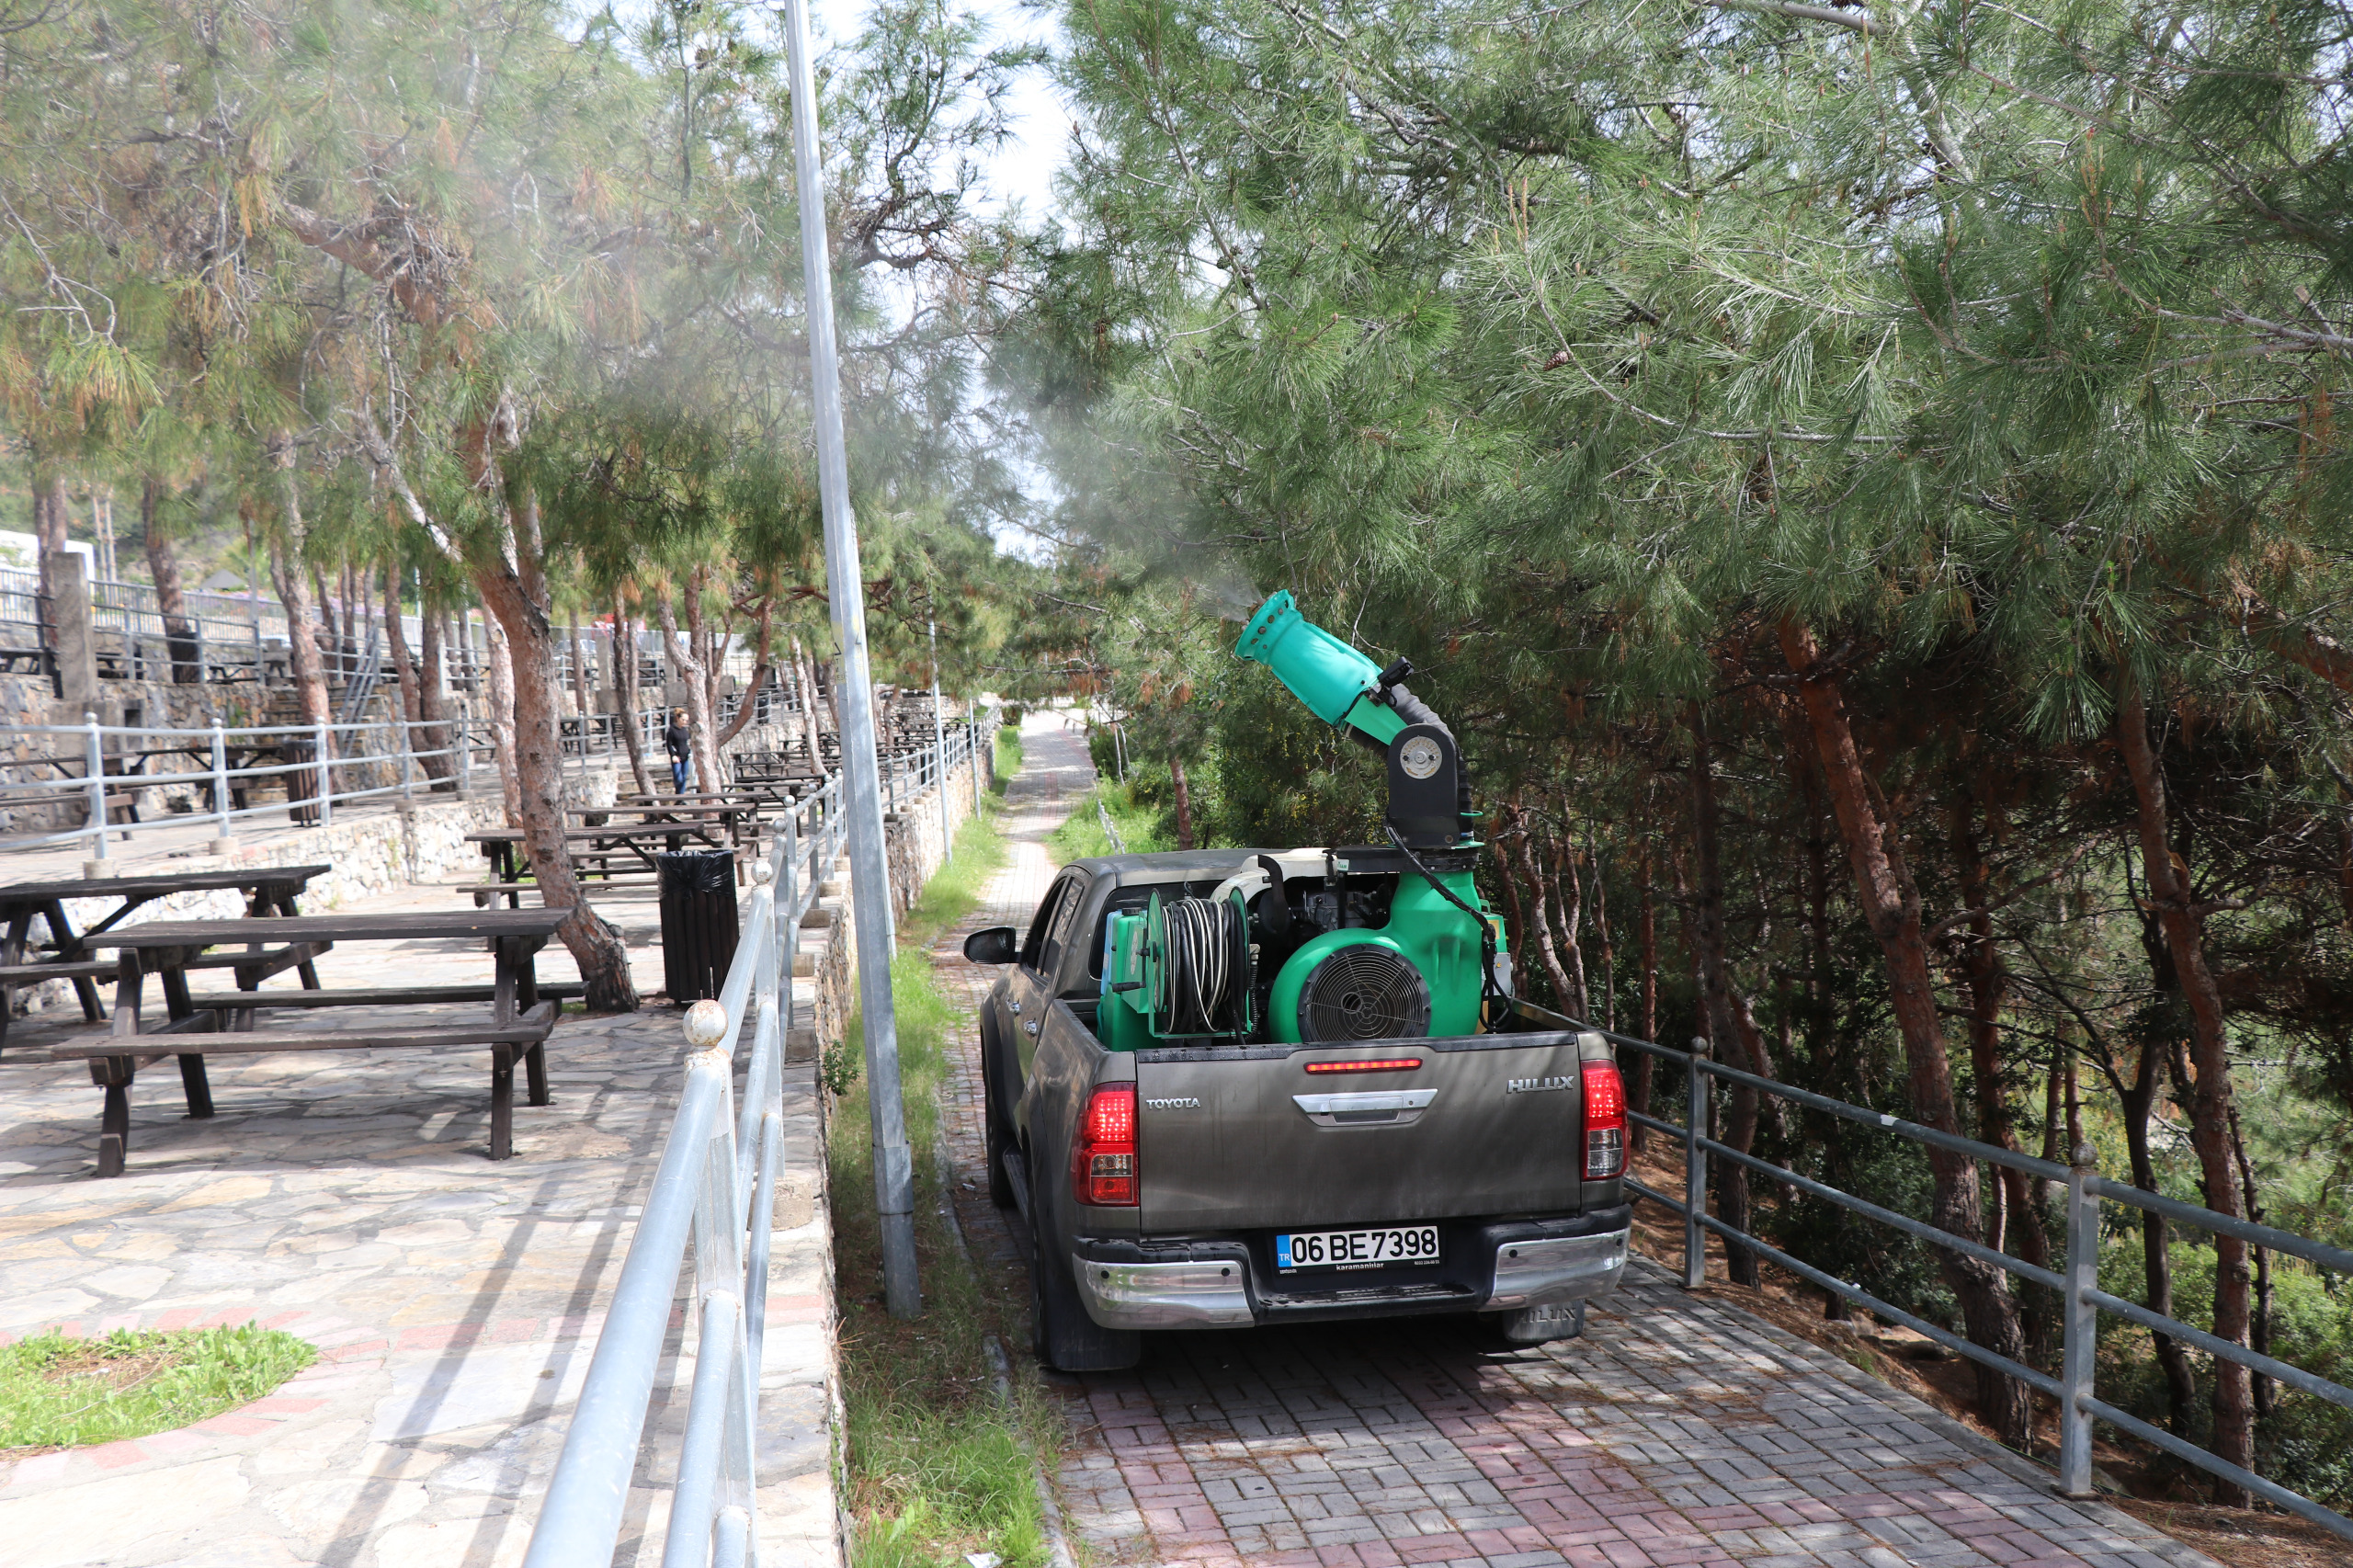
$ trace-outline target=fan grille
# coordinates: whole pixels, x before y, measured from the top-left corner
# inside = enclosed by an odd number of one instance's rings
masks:
[[[1430,1022],[1430,993],[1422,972],[1409,960],[1377,943],[1358,942],[1337,949],[1317,963],[1302,984],[1299,1007],[1300,1032],[1303,1041],[1358,1040],[1426,1035]]]

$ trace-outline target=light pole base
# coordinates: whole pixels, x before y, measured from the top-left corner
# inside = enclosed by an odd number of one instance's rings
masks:
[[[114,861],[107,858],[85,859],[81,864],[81,872],[84,880],[97,880],[111,878],[116,874]]]

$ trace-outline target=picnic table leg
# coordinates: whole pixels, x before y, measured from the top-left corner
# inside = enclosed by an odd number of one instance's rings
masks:
[[[181,1052],[177,1058],[189,1119],[208,1119],[215,1115],[204,1057],[200,1052]],[[169,1018],[176,1021],[194,1014],[184,967],[167,958],[160,973]],[[172,955],[184,960],[186,953]]]
[[[277,891],[271,902],[278,915],[289,918],[299,917],[299,911],[295,898],[290,891],[281,889]],[[322,989],[320,979],[313,964],[306,960],[297,965],[296,970],[302,988],[312,990]]]
[[[59,901],[51,901],[43,910],[51,927],[51,938],[62,960],[70,960],[85,957]],[[106,1015],[100,1003],[95,981],[78,975],[72,981],[87,1022],[105,1022]]]
[[[126,1167],[130,1125],[129,1088],[135,1074],[135,1060],[129,1058],[103,1058],[92,1060],[89,1064],[93,1083],[103,1087],[104,1098],[96,1174],[98,1178],[121,1176]]]
[[[5,938],[0,938],[0,964],[14,966],[23,963],[32,915],[30,909],[20,909],[9,921]],[[14,984],[0,983],[0,1048],[4,1048],[13,1010]]]
[[[539,938],[523,938],[517,942],[517,1006],[519,1013],[527,1013],[537,1006],[540,1000],[536,983],[535,955],[541,944]],[[529,1103],[535,1107],[551,1104],[543,1040],[530,1045],[524,1053]]]
[[[512,1156],[512,1136],[515,1047],[501,1044],[493,1046],[492,1100],[489,1157],[494,1161],[503,1161]]]

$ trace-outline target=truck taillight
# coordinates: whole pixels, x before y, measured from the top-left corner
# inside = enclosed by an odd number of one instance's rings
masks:
[[[1619,1176],[1623,1170],[1626,1119],[1626,1106],[1622,1076],[1614,1062],[1588,1061],[1581,1064],[1585,1136],[1585,1180],[1604,1180]]]
[[[1074,1146],[1071,1175],[1074,1196],[1079,1203],[1093,1206],[1134,1206],[1138,1205],[1137,1125],[1137,1092],[1132,1083],[1097,1087],[1091,1096]]]

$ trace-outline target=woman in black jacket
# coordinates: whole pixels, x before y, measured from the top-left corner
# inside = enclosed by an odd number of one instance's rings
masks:
[[[681,708],[675,710],[665,737],[674,780],[675,792],[683,795],[686,791],[690,765],[692,734],[687,710]]]

